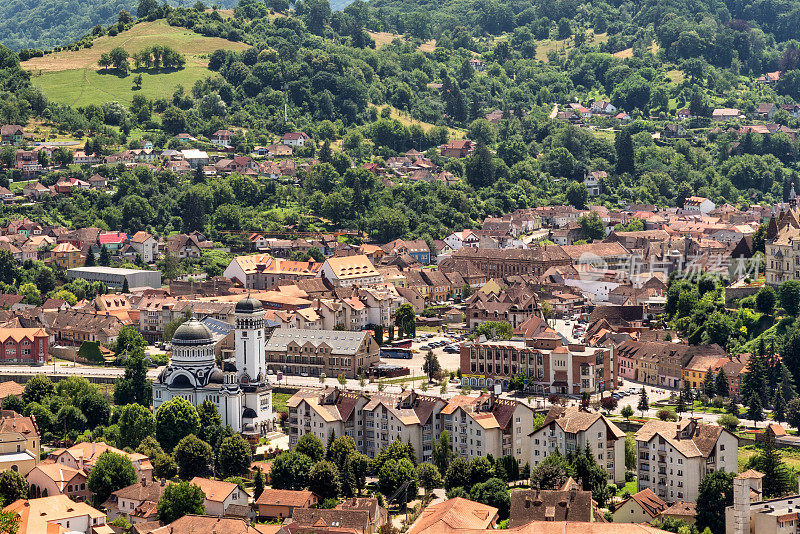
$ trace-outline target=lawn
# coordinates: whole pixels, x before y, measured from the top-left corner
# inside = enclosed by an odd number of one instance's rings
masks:
[[[571,38],[563,40],[554,40],[548,39],[536,41],[536,59],[541,61],[548,62],[547,56],[549,52],[554,50],[561,55],[565,55],[570,50],[574,47],[574,40]],[[608,36],[606,33],[596,34],[591,31],[587,32],[587,43],[594,44],[599,44],[608,41]]]
[[[800,470],[800,451],[789,448],[782,449],[778,449],[781,458],[785,465],[796,472]],[[740,471],[742,471],[747,462],[750,458],[759,454],[760,452],[760,448],[753,445],[746,445],[738,449],[738,462]]]
[[[635,479],[623,485],[618,487],[618,492],[617,490],[616,496],[622,496],[626,491],[630,495],[637,493],[637,482]]]
[[[113,37],[105,36],[95,39],[91,47],[75,51],[62,51],[31,59],[22,63],[23,67],[31,73],[33,83],[42,90],[51,101],[76,106],[113,101],[129,105],[136,92],[132,89],[134,73],[122,78],[114,74],[99,74],[97,63],[101,55],[116,47],[123,47],[130,55],[154,44],[167,45],[186,57],[186,68],[176,71],[142,73],[143,82],[140,94],[150,99],[170,97],[177,85],[182,85],[188,89],[197,81],[213,74],[207,68],[207,56],[217,49],[241,51],[249,47],[245,44],[214,37],[206,37],[184,28],[169,26],[163,19],[135,24],[131,29]]]
[[[395,39],[405,40],[403,35],[387,32],[371,32],[367,32],[375,42],[375,47],[378,51],[384,46],[391,43]],[[419,50],[425,52],[434,52],[436,41],[434,40],[430,40],[423,43],[419,46]]]
[[[89,68],[54,72],[46,72],[32,78],[33,84],[41,89],[50,100],[73,106],[83,106],[111,101],[117,101],[126,106],[130,104],[135,94],[141,94],[149,99],[166,98],[172,95],[176,86],[180,84],[188,89],[198,80],[205,78],[214,74],[204,66],[196,65],[188,65],[183,70],[156,74],[142,73],[142,89],[137,91],[133,90],[133,74],[123,78],[112,74],[102,74]]]
[[[387,104],[375,106],[378,110],[382,110],[387,107],[390,108],[390,117],[397,120],[407,127],[413,124],[417,124],[425,131],[431,128],[433,124],[418,120],[411,117],[408,113],[401,111],[394,107]],[[465,131],[457,128],[449,128],[451,139],[462,139],[465,135]]]
[[[273,406],[273,410],[277,413],[284,412],[288,413],[287,402],[292,395],[287,393],[283,393],[273,392],[272,396]]]

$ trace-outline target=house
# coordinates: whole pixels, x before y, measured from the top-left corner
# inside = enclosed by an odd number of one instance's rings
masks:
[[[22,190],[23,196],[27,198],[32,197],[38,199],[44,196],[50,196],[50,190],[39,182],[37,181],[35,182],[29,182],[24,185]]]
[[[604,114],[609,115],[614,114],[617,110],[616,106],[607,101],[601,100],[592,103],[591,110],[594,113]]]
[[[66,449],[55,449],[49,453],[48,459],[58,464],[82,470],[89,474],[101,455],[108,451],[127,457],[131,461],[139,480],[145,479],[151,482],[153,478],[153,467],[148,457],[139,453],[128,453],[102,442],[83,442]]]
[[[480,242],[480,238],[476,233],[468,229],[463,230],[452,233],[444,239],[445,244],[455,251],[465,247],[478,248]]]
[[[268,156],[273,158],[290,157],[293,155],[293,151],[292,146],[285,144],[282,143],[278,144],[272,144],[265,147]],[[295,146],[301,146],[300,144]]]
[[[24,417],[11,410],[0,410],[0,472],[8,470],[16,471],[23,475],[27,475],[39,462],[41,447],[39,431],[34,418]]]
[[[796,104],[785,104],[780,107],[784,110],[793,118],[800,118],[800,105]]]
[[[88,154],[83,150],[76,150],[73,154],[73,163],[80,165],[89,165],[102,162],[102,158],[96,154]]]
[[[479,59],[475,58],[469,60],[469,64],[475,71],[480,72],[484,71],[485,69],[484,63]]]
[[[64,243],[60,243],[51,250],[51,257],[54,263],[61,269],[68,269],[78,267],[83,265],[84,261],[81,250],[71,243],[66,242]]]
[[[713,110],[712,115],[712,119],[716,121],[722,121],[734,119],[743,118],[743,115],[739,109],[733,108],[718,108]]]
[[[351,332],[324,330],[310,330],[286,328],[276,328],[265,344],[266,365],[268,370],[292,374],[307,374],[311,376],[337,376],[342,374],[347,378],[357,378],[359,370],[370,371],[370,367],[377,365],[380,359],[380,349],[369,331]],[[301,353],[315,354],[314,364],[292,355]]]
[[[255,503],[257,507],[257,514],[259,518],[282,519],[293,517],[294,508],[310,508],[319,503],[319,497],[312,492],[307,490],[298,491],[292,490],[273,489],[269,488],[264,490]]]
[[[681,124],[668,123],[664,127],[661,134],[663,138],[684,138],[688,137],[687,129]]]
[[[738,438],[727,430],[717,425],[701,423],[696,419],[683,419],[677,422],[670,422],[655,420],[648,421],[636,432],[638,491],[649,488],[660,498],[669,503],[680,501],[697,501],[699,484],[704,476],[710,472],[720,470],[732,473],[738,473]]]
[[[195,169],[208,165],[209,161],[209,157],[207,153],[203,151],[195,149],[185,149],[181,151],[183,158],[191,165],[191,169]]]
[[[99,174],[95,173],[94,175],[90,177],[88,181],[91,188],[97,189],[101,189],[107,187],[108,183],[107,179]]]
[[[175,136],[175,138],[180,142],[184,143],[192,141],[197,141],[197,139],[190,134],[188,133],[180,133]]]
[[[64,495],[79,503],[88,500],[93,493],[87,489],[87,473],[81,469],[77,469],[67,466],[54,463],[40,463],[29,472],[26,477],[28,484],[32,487],[31,494],[37,497],[46,496]]]
[[[570,479],[568,488],[553,490],[532,489],[528,490],[515,490],[511,492],[510,499],[509,528],[515,528],[536,521],[558,522],[563,521],[574,523],[591,523],[595,521],[594,514],[594,506],[592,501],[591,492],[578,489],[578,485]]]
[[[144,231],[139,231],[130,238],[130,245],[141,258],[143,262],[149,264],[154,262],[158,255],[158,242],[154,236]]]
[[[142,531],[136,527],[131,531],[135,534],[256,534],[287,534],[289,533],[278,525],[256,524],[250,524],[248,520],[231,517],[214,517],[206,515],[186,515],[162,527],[160,523],[149,523],[142,525]],[[345,534],[345,531],[337,530],[337,534]]]
[[[43,328],[20,328],[0,327],[0,342],[5,347],[0,358],[0,363],[11,364],[41,365],[49,362],[49,333]]]
[[[490,506],[465,499],[460,497],[456,497],[426,507],[415,523],[409,528],[409,534],[440,534],[444,532],[472,531],[485,530],[496,528],[498,517],[498,509]]]
[[[236,484],[228,482],[198,477],[194,477],[191,481],[191,483],[199,486],[205,495],[205,499],[204,503],[206,514],[216,516],[221,516],[228,515],[230,506],[242,506],[249,508],[248,499],[251,495]]]
[[[552,407],[546,417],[542,427],[530,433],[531,445],[530,464],[532,468],[539,464],[556,449],[563,455],[588,448],[592,451],[596,458],[597,464],[606,471],[609,483],[625,484],[625,433],[601,413],[582,410],[575,407]]]
[[[0,404],[7,397],[11,395],[21,397],[25,387],[24,385],[19,383],[12,380],[8,380],[0,382]]]
[[[2,125],[0,128],[0,144],[7,145],[18,146],[22,144],[24,136],[24,131],[21,125]]]
[[[390,254],[399,255],[408,254],[423,265],[430,265],[430,250],[426,241],[421,239],[415,240],[407,240],[398,239],[386,244],[381,247],[386,254]]]
[[[336,506],[336,509],[347,510],[366,510],[369,514],[370,522],[380,528],[384,526],[390,519],[387,509],[380,505],[377,498],[367,498],[353,497],[348,499]]]
[[[286,132],[282,137],[281,142],[285,145],[291,147],[300,147],[304,146],[306,141],[310,139],[310,136],[304,132]]]
[[[776,112],[780,108],[774,103],[760,103],[756,108],[756,113],[761,119],[771,120]]]
[[[676,117],[680,120],[687,120],[691,118],[692,118],[690,110],[687,108],[683,108],[679,110],[678,110],[676,114]]]
[[[119,517],[123,517],[133,524],[157,520],[157,505],[168,483],[163,480],[159,482],[143,480],[113,492],[103,506],[107,510],[108,520],[113,521]]]
[[[334,287],[344,287],[361,286],[382,283],[384,279],[369,260],[366,255],[360,254],[358,255],[327,258],[322,267],[322,276],[331,283]]]
[[[768,72],[756,79],[756,83],[761,84],[766,84],[768,85],[773,84],[780,80],[782,75],[782,71],[775,71],[773,72]]]
[[[234,135],[231,131],[222,129],[214,132],[210,137],[210,143],[223,147],[229,147],[231,139]]]
[[[668,504],[654,494],[651,489],[647,488],[632,495],[617,505],[613,513],[614,523],[649,523],[659,517],[662,512],[668,508]]]
[[[593,171],[585,175],[583,183],[587,188],[589,196],[595,197],[600,195],[602,188],[603,181],[608,177],[608,173],[605,171]]]
[[[113,530],[106,523],[106,514],[82,502],[75,502],[65,495],[55,495],[46,497],[30,499],[20,499],[4,507],[2,512],[10,512],[19,516],[19,523],[18,534],[57,534],[61,533],[76,534],[114,534]]]
[[[293,525],[302,531],[318,531],[328,529],[333,529],[338,532],[347,532],[353,534],[377,534],[379,527],[370,521],[370,513],[366,510],[323,509],[303,508],[296,508],[291,519],[283,527],[291,529]]]
[[[475,147],[475,143],[473,141],[465,139],[453,140],[444,145],[440,145],[440,155],[444,157],[453,158],[463,158],[471,154]]]
[[[631,121],[631,117],[628,113],[624,112],[621,112],[616,115],[615,116],[616,119],[622,122],[629,122]]]
[[[715,203],[704,197],[692,196],[685,199],[684,202],[683,209],[688,211],[695,212],[706,215],[715,209]]]
[[[261,253],[234,257],[222,275],[232,280],[238,281],[244,288],[261,290],[269,288],[281,281],[289,280],[296,281],[319,278],[323,264],[312,261],[295,261],[276,258],[266,253]]]
[[[171,254],[180,259],[190,258],[197,259],[201,257],[203,249],[212,248],[213,243],[205,241],[199,241],[197,235],[177,234],[168,238],[167,245],[167,249]]]

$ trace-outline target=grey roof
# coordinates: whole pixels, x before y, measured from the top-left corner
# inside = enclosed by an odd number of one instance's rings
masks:
[[[334,353],[341,354],[356,354],[368,334],[366,331],[356,332],[325,330],[312,330],[279,328],[275,330],[267,342],[265,347],[266,351],[285,351],[289,343],[294,342],[301,346],[310,343],[316,347],[325,344],[331,348]]]

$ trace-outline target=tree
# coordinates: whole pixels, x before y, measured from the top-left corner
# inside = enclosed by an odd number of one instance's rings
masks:
[[[471,500],[485,504],[494,507],[498,509],[498,515],[501,520],[508,518],[510,507],[510,496],[507,483],[498,478],[494,477],[483,482],[477,483],[471,488],[469,495]]]
[[[710,398],[714,396],[716,392],[715,385],[715,378],[713,372],[709,370],[706,374],[702,386],[703,392],[706,396]]]
[[[450,441],[449,431],[443,430],[439,438],[433,445],[431,458],[434,464],[438,469],[440,473],[446,473],[449,465],[454,455]]]
[[[457,456],[452,460],[447,468],[444,481],[445,488],[448,490],[458,487],[468,488],[470,483],[470,461],[461,456]]]
[[[470,466],[470,486],[487,480],[495,476],[494,473],[494,467],[490,461],[485,457],[476,457],[472,459]]]
[[[605,411],[610,413],[616,409],[618,405],[618,401],[616,398],[609,396],[601,398],[601,406]]]
[[[637,409],[642,412],[643,417],[645,412],[649,409],[649,403],[647,393],[645,387],[641,387],[640,396],[638,404]]]
[[[147,377],[147,369],[144,357],[144,351],[140,348],[135,348],[125,360],[125,372],[123,377],[115,382],[114,393],[114,403],[118,405],[123,405],[132,403],[136,403],[146,406],[150,406],[152,402],[152,385],[150,381]]]
[[[578,221],[579,225],[580,225],[583,238],[589,241],[602,240],[606,236],[605,225],[596,213],[592,211],[591,215],[581,217]]]
[[[508,321],[486,321],[475,327],[475,336],[485,336],[489,339],[501,339],[505,340],[510,339],[513,333],[513,329]]]
[[[378,472],[378,487],[381,493],[390,497],[400,488],[405,485],[405,490],[395,497],[395,501],[404,504],[416,498],[418,490],[417,485],[416,471],[412,462],[405,458],[398,460],[390,459],[384,463]]]
[[[295,451],[305,455],[314,462],[317,462],[321,460],[325,457],[325,449],[320,439],[315,435],[311,433],[306,433],[298,440],[294,448]]]
[[[265,488],[265,478],[262,472],[260,467],[257,467],[256,472],[254,477],[253,498],[257,501],[260,496],[263,492]]]
[[[576,476],[576,480],[580,480],[583,486],[583,490],[592,492],[592,497],[602,507],[608,497],[607,474],[604,468],[598,464],[596,459],[589,446],[587,445],[582,453],[578,453],[573,457],[572,466]]]
[[[623,407],[621,411],[621,415],[627,420],[625,421],[629,421],[630,417],[634,415],[634,411],[630,405],[627,405]]]
[[[79,408],[85,417],[87,427],[93,429],[99,426],[107,426],[111,415],[111,407],[107,399],[102,395],[96,392],[81,398]]]
[[[786,422],[792,427],[797,429],[800,428],[800,397],[796,397],[787,403],[786,410]]]
[[[488,187],[494,184],[495,178],[494,171],[495,169],[492,154],[485,144],[478,142],[473,154],[467,157],[464,166],[466,179],[469,184],[476,188]]]
[[[90,247],[87,252],[86,258],[85,261],[84,266],[91,267],[96,265],[96,259],[93,251]]]
[[[792,479],[788,468],[782,460],[779,452],[775,446],[774,438],[769,438],[764,443],[759,454],[750,458],[747,464],[747,469],[754,469],[764,474],[762,481],[763,485],[762,489],[764,498],[767,499],[780,497],[792,491]]]
[[[217,461],[218,471],[222,477],[227,478],[233,476],[244,476],[248,474],[252,460],[252,452],[250,446],[241,434],[237,433],[230,437],[223,438],[217,454]]]
[[[779,386],[775,391],[773,402],[773,417],[777,422],[782,423],[786,418],[786,401]]]
[[[780,284],[778,291],[779,302],[781,307],[791,316],[796,317],[800,311],[800,281],[794,280],[789,280]]]
[[[429,350],[426,355],[423,364],[423,372],[428,376],[430,381],[434,381],[440,372],[441,371],[441,367],[437,358],[433,351]]]
[[[299,490],[305,488],[308,484],[309,475],[313,465],[311,459],[306,456],[295,451],[288,451],[282,453],[274,459],[270,476],[272,487],[276,489],[286,489]]]
[[[617,174],[621,174],[628,173],[635,174],[634,159],[634,151],[632,137],[628,129],[622,129],[616,136],[615,140],[616,162],[616,170]]]
[[[139,0],[137,8],[137,17],[141,19],[146,18],[149,14],[155,10],[157,10],[159,6],[157,0]]]
[[[723,397],[729,397],[729,385],[728,380],[723,369],[721,367],[715,377],[714,387],[716,394]]]
[[[764,420],[764,415],[762,410],[762,406],[760,398],[754,393],[750,398],[748,402],[748,408],[746,418],[752,420],[756,423]]]
[[[118,423],[120,430],[120,441],[119,446],[123,448],[130,447],[132,448],[138,446],[146,437],[151,436],[155,433],[156,422],[155,418],[149,409],[139,404],[129,404],[119,408],[119,419]]]
[[[577,209],[582,210],[586,209],[588,200],[588,188],[581,182],[572,181],[568,186],[566,192],[566,198],[568,203]]]
[[[218,409],[215,403],[209,400],[204,400],[197,408],[197,412],[199,420],[199,430],[197,436],[202,440],[207,442],[213,446],[217,445],[217,441],[222,431],[222,420]]]
[[[724,471],[715,471],[705,475],[698,488],[696,523],[699,529],[708,528],[715,534],[721,534],[725,532],[725,507],[733,505],[733,478],[736,473],[728,473]]]
[[[37,374],[27,382],[23,391],[22,398],[26,405],[32,402],[35,402],[41,404],[50,396],[55,395],[56,391],[55,387],[49,377]]]
[[[309,489],[323,499],[330,498],[337,499],[341,491],[341,483],[338,468],[331,461],[325,460],[321,460],[314,465],[309,474]]]
[[[724,428],[730,432],[734,432],[738,427],[740,423],[739,419],[735,416],[731,414],[724,414],[717,419],[717,423]]]
[[[57,428],[63,431],[65,436],[71,431],[76,431],[81,434],[86,427],[86,418],[78,407],[66,405],[60,408],[56,415],[56,420]]]
[[[12,394],[5,397],[2,402],[1,406],[3,410],[9,410],[17,412],[18,414],[22,414],[25,407],[25,404],[21,397]]]
[[[530,481],[532,487],[550,490],[557,489],[563,485],[574,472],[566,458],[557,449],[552,452],[546,458],[531,470]]]
[[[398,333],[401,337],[404,332],[406,337],[413,338],[415,335],[415,326],[416,314],[411,304],[406,303],[402,305],[394,312],[395,324],[398,328]]]
[[[28,494],[29,485],[25,477],[17,471],[9,470],[0,473],[0,496],[1,502],[10,504],[20,499],[27,498]]]
[[[211,473],[210,466],[212,465],[214,457],[211,446],[198,438],[193,434],[190,434],[181,439],[174,449],[173,455],[178,468],[178,472],[180,477],[185,480],[190,480],[196,476],[205,477]]]
[[[162,523],[167,524],[172,522],[188,514],[201,515],[205,513],[205,509],[204,504],[206,496],[200,487],[187,481],[170,484],[165,488],[161,498],[158,503],[158,518]]]
[[[431,490],[436,488],[441,487],[443,481],[439,469],[433,464],[425,462],[418,465],[416,471],[420,486],[424,489],[426,494],[429,494]]]
[[[759,291],[756,295],[756,309],[763,314],[770,314],[773,312],[777,299],[776,293],[772,287],[766,285],[759,290]]]
[[[94,493],[94,503],[99,504],[105,502],[114,491],[131,485],[137,482],[136,472],[129,458],[125,456],[106,450],[97,460],[88,477],[88,489]]]
[[[156,412],[156,437],[166,451],[171,451],[180,440],[189,435],[198,433],[200,422],[197,410],[186,400],[180,397],[176,397],[161,405]]]

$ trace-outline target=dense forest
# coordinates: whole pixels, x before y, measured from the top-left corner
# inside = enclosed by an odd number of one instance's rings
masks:
[[[300,229],[317,228],[323,216],[331,227],[365,229],[381,240],[404,236],[434,239],[516,208],[568,202],[582,209],[588,200],[580,182],[587,171],[607,171],[605,190],[595,202],[614,208],[632,202],[675,205],[688,195],[701,194],[719,203],[775,202],[785,199],[792,182],[798,183],[796,138],[786,133],[739,135],[737,120],[712,124],[709,114],[714,107],[735,107],[752,117],[759,102],[791,103],[800,98],[800,42],[785,39],[781,21],[798,11],[793,5],[657,4],[501,4],[484,1],[435,5],[357,1],[335,13],[326,0],[301,0],[291,8],[284,0],[240,0],[231,19],[203,9],[150,5],[136,10],[147,19],[161,19],[208,36],[221,36],[253,45],[244,52],[217,51],[208,58],[214,76],[188,87],[178,87],[171,98],[154,100],[137,97],[129,108],[112,101],[77,109],[51,103],[29,85],[12,52],[0,54],[6,65],[0,120],[13,123],[41,116],[64,132],[78,132],[103,154],[140,145],[143,136],[159,147],[178,147],[173,135],[186,131],[204,137],[223,127],[239,132],[232,139],[238,153],[269,143],[284,132],[304,130],[314,139],[296,154],[299,163],[315,156],[324,163],[299,172],[297,180],[256,181],[236,175],[209,179],[111,167],[100,171],[119,180],[114,193],[87,192],[37,205],[28,214],[75,226],[93,225],[135,231],[144,227],[156,232],[202,229],[218,240],[232,239],[218,230],[267,230],[291,224]],[[412,148],[422,151],[435,163],[464,180],[455,186],[399,179],[388,185],[360,166],[369,161],[380,163]],[[585,104],[606,98],[633,117],[628,125],[607,117],[591,118],[591,130],[548,118],[554,105],[578,101]],[[473,156],[445,161],[435,148],[457,134],[477,142]],[[653,139],[683,106],[693,111],[685,139]],[[405,36],[378,47],[369,30],[405,31]],[[780,83],[770,86],[756,84],[755,77],[777,68],[785,71]],[[796,130],[799,121],[780,110],[772,120]],[[503,119],[496,126],[484,119],[486,112],[503,109]],[[536,57],[537,47],[552,42],[546,60]],[[486,70],[478,73],[468,60],[480,57]],[[759,13],[771,9],[782,15],[764,21]],[[436,38],[436,47],[419,48],[423,39]],[[429,124],[397,120],[397,112]],[[284,95],[288,102],[289,121],[283,119]],[[44,184],[55,183],[56,175],[43,177]],[[610,53],[627,47],[627,55]]]

